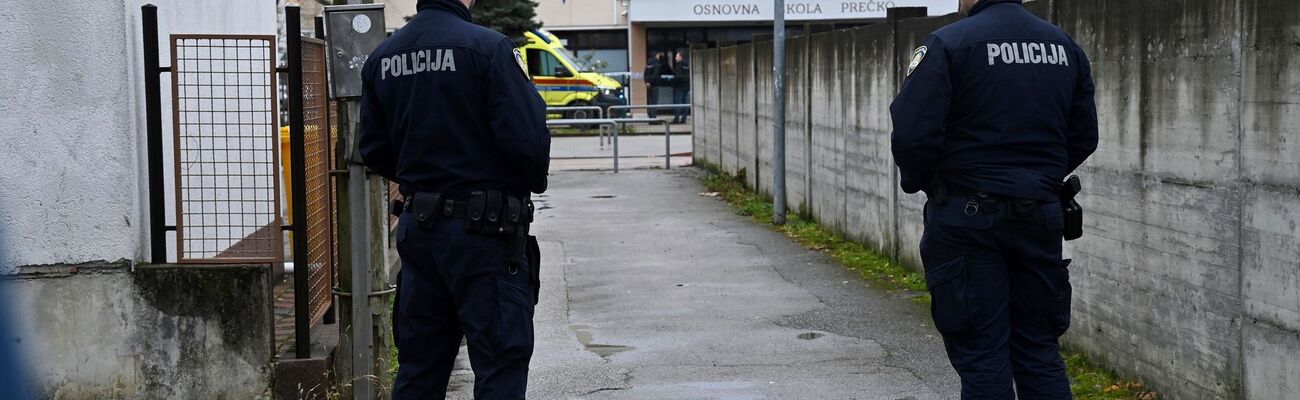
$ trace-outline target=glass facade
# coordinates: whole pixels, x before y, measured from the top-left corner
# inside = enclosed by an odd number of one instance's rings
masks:
[[[625,72],[629,71],[628,58],[628,34],[625,29],[615,30],[554,31],[551,32],[560,37],[566,48],[572,51],[574,60],[586,67],[592,71],[604,73]]]

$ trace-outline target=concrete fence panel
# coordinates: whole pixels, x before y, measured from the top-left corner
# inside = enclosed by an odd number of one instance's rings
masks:
[[[1077,327],[1068,341],[1083,345],[1110,363],[1161,383],[1170,398],[1229,398],[1240,392],[1239,349],[1240,230],[1222,228],[1240,225],[1242,198],[1238,187],[1239,97],[1239,50],[1237,2],[1184,1],[1136,2],[1106,0],[1062,2],[1059,14],[1065,27],[1095,60],[1099,113],[1107,117],[1097,163],[1089,163],[1083,171],[1088,188],[1084,201],[1090,205],[1089,236],[1075,245],[1074,283],[1079,293],[1075,308]]]
[[[1241,225],[1243,329],[1242,333],[1244,392],[1246,398],[1271,399],[1300,397],[1300,325],[1300,237],[1300,156],[1300,67],[1300,2],[1288,0],[1260,0],[1242,2],[1241,91],[1241,178],[1246,182]]]
[[[719,78],[719,146],[719,163],[722,170],[732,174],[737,173],[738,169],[737,159],[739,150],[737,136],[737,119],[739,100],[737,96],[738,88],[737,72],[738,66],[737,50],[735,46],[719,48],[719,65],[720,69]]]
[[[896,91],[893,34],[890,24],[877,24],[850,31],[856,71],[851,82],[854,102],[846,143],[846,197],[847,217],[846,234],[869,245],[882,254],[893,254],[895,243],[895,234],[896,170],[890,150],[890,138],[892,126],[888,110]]]
[[[809,88],[809,172],[810,192],[815,193],[809,205],[809,211],[821,223],[837,229],[844,225],[843,207],[844,189],[839,183],[843,176],[843,143],[845,135],[842,124],[843,114],[842,91],[838,80],[851,71],[843,69],[838,48],[840,35],[834,32],[811,34],[808,51],[809,60],[818,60],[809,64],[807,84]]]
[[[697,45],[692,48],[691,58],[693,65],[691,72],[692,128],[692,139],[693,149],[692,158],[696,163],[707,162],[706,153],[699,150],[704,148],[708,133],[704,122],[707,120],[706,99],[708,84],[708,53],[715,50],[708,49],[702,45]]]
[[[836,204],[838,216],[837,231],[842,233],[847,232],[848,222],[848,174],[849,160],[854,157],[848,151],[848,144],[851,137],[855,132],[853,126],[857,111],[854,81],[859,72],[853,41],[853,32],[849,30],[837,30],[836,35],[836,49],[840,75],[836,80],[836,84],[839,98],[836,111],[839,117],[838,126],[840,137],[837,143],[838,165],[839,172],[836,178],[836,186],[839,198]]]
[[[702,150],[707,154],[707,158],[711,164],[720,165],[722,131],[721,126],[722,102],[721,91],[723,84],[723,76],[721,72],[721,49],[711,49],[707,56],[708,70],[707,79],[709,83],[706,89],[706,104],[705,129],[707,134],[706,145]]]
[[[1059,22],[1092,56],[1102,145],[1079,172],[1085,179],[1086,236],[1071,245],[1074,325],[1065,342],[1129,376],[1141,378],[1168,399],[1290,399],[1300,397],[1300,261],[1300,140],[1300,3],[1288,0],[1163,0],[1140,2],[1125,0],[1045,0],[1026,4],[1035,15]],[[923,230],[921,213],[925,196],[900,193],[890,147],[891,121],[888,109],[915,48],[934,30],[958,20],[958,16],[904,18],[917,10],[899,10],[882,24],[790,38],[787,47],[787,193],[792,210],[809,213],[824,224],[920,271],[918,244]],[[736,169],[753,162],[752,184],[765,194],[771,194],[772,63],[770,42],[757,42],[750,58],[737,50],[736,145],[717,150],[735,153]],[[754,153],[746,153],[748,110],[753,101]],[[746,94],[745,60],[752,60],[752,100]]]
[[[774,132],[775,122],[773,118],[774,96],[774,84],[775,80],[773,60],[774,42],[770,40],[754,42],[754,55],[755,64],[754,73],[756,108],[756,143],[757,157],[756,164],[759,169],[755,172],[758,192],[770,196],[774,194],[773,189],[772,169]]]
[[[736,126],[737,170],[744,174],[750,187],[755,187],[758,172],[756,148],[757,144],[756,125],[756,84],[755,79],[754,44],[745,44],[736,47],[737,68],[735,76],[737,90],[734,96],[738,99],[736,113]]]
[[[808,189],[809,177],[808,173],[810,160],[808,141],[809,129],[810,93],[808,81],[809,71],[809,34],[787,38],[786,53],[787,76],[786,81],[786,127],[785,138],[786,190],[789,209],[803,213],[807,211],[810,197]]]
[[[693,138],[695,145],[693,151],[694,159],[712,165],[718,165],[721,161],[717,159],[719,152],[718,140],[720,136],[720,128],[718,124],[718,117],[720,105],[718,96],[720,88],[720,84],[718,67],[719,49],[713,48],[699,51],[694,60],[693,72],[698,71],[702,78],[695,95],[699,99],[698,113],[694,115],[693,132]]]

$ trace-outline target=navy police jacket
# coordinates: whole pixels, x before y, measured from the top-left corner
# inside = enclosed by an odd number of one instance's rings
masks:
[[[1099,138],[1090,63],[1081,48],[1064,31],[1028,12],[1018,0],[984,0],[976,4],[967,18],[934,32],[914,54],[905,82],[890,108],[893,121],[892,150],[901,174],[901,187],[907,194],[930,189],[938,181],[963,188],[1018,198],[1053,201],[1064,178],[1094,152]]]
[[[400,184],[402,193],[425,192],[457,193],[492,188],[526,199],[528,192],[541,193],[547,189],[550,137],[545,122],[545,106],[523,69],[513,41],[503,35],[472,23],[470,12],[457,0],[420,0],[416,16],[373,51],[362,70],[364,94],[361,102],[359,151],[364,164],[376,173]]]

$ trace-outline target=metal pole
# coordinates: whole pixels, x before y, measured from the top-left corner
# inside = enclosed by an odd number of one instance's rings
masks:
[[[310,338],[310,294],[309,281],[310,269],[307,257],[306,207],[305,172],[305,151],[303,101],[301,33],[299,15],[300,9],[296,6],[286,6],[285,11],[286,25],[287,29],[286,46],[288,70],[288,92],[290,139],[290,174],[294,190],[289,194],[292,205],[292,248],[294,267],[293,281],[294,285],[295,347],[296,358],[303,359],[311,357]]]
[[[148,4],[141,7],[142,15],[142,31],[146,104],[146,120],[149,184],[151,263],[160,264],[167,262],[164,183],[163,170],[162,122],[161,97],[161,75],[164,71],[159,65],[159,48],[157,18],[157,6]]]
[[[623,125],[621,124],[611,124],[612,133],[613,157],[613,161],[614,173],[619,173],[619,131]]]
[[[323,324],[330,325],[337,323],[338,306],[340,302],[336,300],[336,296],[330,295],[330,303],[322,322]],[[314,37],[317,39],[325,40],[324,18],[320,15],[314,16]],[[335,259],[335,264],[331,268],[330,274],[330,288],[338,287],[340,284],[338,275],[338,271],[334,270],[342,263]],[[335,122],[331,120],[332,112],[324,112],[326,121],[322,126],[329,127]],[[338,200],[332,195],[330,195],[330,208],[338,207]],[[335,237],[338,227],[334,225],[338,222],[331,224],[331,237]],[[338,254],[333,247],[338,245],[335,241],[331,241],[329,250],[333,254]],[[331,148],[329,150],[330,157],[335,157],[335,149]],[[337,185],[337,181],[328,184],[329,188]],[[328,96],[328,93],[322,93],[321,96]]]
[[[671,125],[665,122],[664,124],[665,134],[665,169],[671,169]]]
[[[773,157],[774,200],[773,209],[773,224],[782,225],[786,223],[785,140],[786,114],[785,79],[785,9],[784,0],[774,0],[775,13],[774,24],[774,75],[775,79],[774,92],[774,134]]]
[[[348,193],[350,206],[351,242],[350,258],[352,271],[351,277],[352,307],[352,345],[353,391],[355,400],[368,400],[372,398],[373,352],[372,319],[368,295],[371,291],[370,272],[370,241],[368,188],[366,168],[360,163],[359,150],[357,145],[358,137],[357,122],[359,115],[359,105],[349,99],[346,106],[348,114],[347,144],[349,148],[348,173]]]

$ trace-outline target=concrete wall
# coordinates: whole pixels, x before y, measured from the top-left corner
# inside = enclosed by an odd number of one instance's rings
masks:
[[[565,1],[538,1],[539,4],[536,9],[537,19],[546,27],[555,27],[559,29],[604,27],[603,28],[619,29],[627,27],[628,20],[625,14],[628,8],[620,4],[620,0],[567,0]]]
[[[82,263],[92,261],[142,260],[147,254],[147,189],[145,185],[143,79],[138,7],[148,2],[159,5],[161,50],[168,59],[167,35],[171,32],[200,33],[276,33],[276,10],[273,2],[253,0],[154,1],[122,0],[103,2],[19,2],[6,7],[6,24],[0,24],[0,36],[13,38],[8,55],[0,60],[0,88],[0,143],[12,156],[0,158],[0,169],[7,171],[5,184],[0,186],[0,223],[7,227],[0,241],[4,256],[0,261],[0,274],[15,272],[16,266]]]
[[[1300,120],[1300,3],[1282,0],[1185,1],[1057,0],[1028,3],[1031,12],[1059,23],[1093,58],[1102,137],[1099,152],[1079,171],[1086,182],[1087,236],[1073,244],[1074,326],[1066,341],[1129,376],[1139,377],[1172,399],[1300,399],[1300,258]],[[931,31],[957,20],[957,16],[909,19],[904,9],[881,24],[788,39],[787,195],[792,208],[917,270],[923,196],[902,194],[889,148],[889,107],[912,51]],[[770,132],[761,128],[771,122],[770,43],[759,42],[733,48],[697,50],[698,55],[724,65],[752,51],[755,76],[735,75],[735,82],[695,81],[701,84],[760,88],[754,101],[758,155],[725,143],[695,156],[705,165],[755,165],[750,183],[770,196]],[[713,138],[712,126],[696,126],[696,137]],[[746,99],[723,90],[720,97]]]
[[[265,268],[151,268],[137,265],[148,260],[148,203],[140,6],[148,2],[159,6],[160,48],[164,65],[169,62],[169,33],[231,33],[276,34],[276,3],[262,0],[118,0],[94,2],[15,2],[6,5],[0,36],[12,38],[7,56],[0,59],[0,109],[0,143],[10,154],[0,158],[0,169],[7,171],[0,192],[0,292],[15,309],[17,328],[41,397],[76,399],[123,398],[252,398],[267,388],[270,377],[270,278]],[[164,116],[170,116],[169,85],[163,84]],[[166,203],[171,224],[173,203],[170,192]],[[170,138],[170,119],[164,121],[164,136]]]
[[[38,398],[75,400],[108,399],[249,399],[261,397],[270,385],[273,335],[270,268],[266,266],[204,267],[141,267],[130,273],[123,265],[85,264],[74,267],[34,267],[0,281],[0,293],[6,294],[29,319],[12,339],[28,358]]]
[[[10,153],[0,159],[0,170],[7,171],[0,189],[0,223],[6,226],[0,245],[5,247],[0,273],[11,273],[16,265],[71,263],[82,261],[136,259],[141,241],[139,226],[144,226],[137,188],[137,136],[128,28],[122,1],[81,3],[51,2],[14,3],[6,6],[6,23],[0,25],[0,36],[11,38],[6,56],[0,59],[0,107],[0,145]]]

